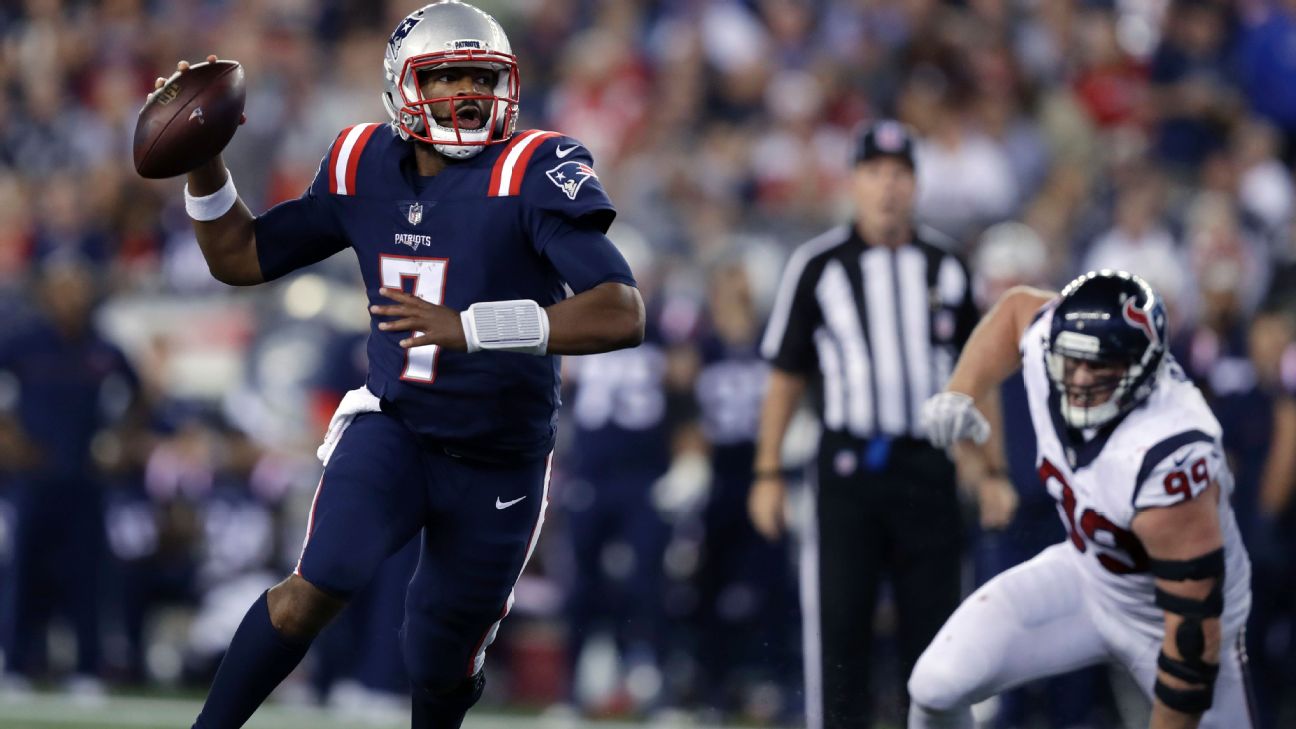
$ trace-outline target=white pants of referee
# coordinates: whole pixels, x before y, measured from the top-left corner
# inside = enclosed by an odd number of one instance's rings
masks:
[[[1101,663],[1121,664],[1151,702],[1160,642],[1128,626],[1122,616],[1112,615],[1085,595],[1079,567],[1068,553],[1068,543],[1054,545],[1030,560],[992,579],[961,604],[920,658],[907,684],[910,695],[909,729],[972,729],[971,705],[1023,683]],[[1220,669],[1214,689],[1213,707],[1202,718],[1200,729],[1250,729],[1254,726],[1246,666],[1243,625],[1222,626]]]

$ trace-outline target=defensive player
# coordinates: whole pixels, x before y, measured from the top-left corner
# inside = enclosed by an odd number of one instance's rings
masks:
[[[1166,351],[1166,314],[1160,299],[1141,278],[1123,272],[1101,271],[1078,277],[1057,296],[1021,286],[1007,292],[974,330],[945,391],[926,402],[923,413],[932,443],[946,447],[961,439],[984,441],[991,427],[974,404],[1021,366],[1038,444],[1037,464],[1041,480],[1057,502],[1070,538],[987,583],[960,606],[921,657],[909,679],[911,729],[972,727],[971,704],[1026,681],[1104,662],[1123,665],[1153,702],[1152,729],[1248,729],[1252,724],[1242,633],[1250,607],[1250,566],[1229,501],[1234,481],[1223,454],[1221,429],[1202,397]]]
[[[456,727],[482,693],[484,653],[512,602],[512,589],[536,542],[545,506],[559,382],[557,355],[599,352],[638,345],[645,325],[642,302],[626,263],[604,234],[615,213],[580,142],[549,131],[513,132],[518,108],[519,72],[506,35],[492,17],[470,5],[446,1],[418,9],[399,24],[386,46],[384,100],[391,122],[354,125],[338,134],[307,193],[254,218],[240,200],[219,156],[189,174],[185,203],[212,274],[226,284],[249,285],[269,281],[350,247],[357,257],[372,307],[367,387],[349,393],[335,415],[321,453],[327,464],[314,500],[300,560],[293,574],[262,596],[249,610],[231,644],[194,727],[230,729],[240,726],[300,660],[311,640],[388,555],[423,530],[420,561],[408,589],[400,639],[413,689],[413,727]]]

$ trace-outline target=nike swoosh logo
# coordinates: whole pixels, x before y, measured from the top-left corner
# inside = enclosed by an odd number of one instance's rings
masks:
[[[506,502],[501,501],[498,496],[495,503],[495,508],[498,510],[503,510],[525,499],[527,496],[523,496]]]
[[[1177,468],[1183,465],[1188,459],[1193,454],[1189,453],[1182,458],[1173,461],[1173,467]]]
[[[555,149],[555,153],[558,158],[564,158],[577,148],[578,145],[573,145],[565,149],[560,146]]]

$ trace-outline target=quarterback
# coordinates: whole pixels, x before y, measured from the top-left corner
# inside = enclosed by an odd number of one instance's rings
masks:
[[[1161,300],[1141,278],[1124,272],[1100,271],[1079,276],[1058,295],[1020,287],[1006,293],[975,329],[944,392],[925,402],[923,416],[932,443],[950,447],[960,440],[985,441],[991,427],[975,405],[1018,367],[1022,367],[1037,443],[1038,476],[1055,500],[1070,538],[985,584],[957,609],[920,658],[910,678],[909,729],[972,728],[971,705],[997,693],[1035,679],[1103,662],[1124,666],[1152,703],[1151,729],[1249,729],[1253,724],[1242,634],[1250,608],[1250,566],[1230,504],[1233,481],[1223,453],[1221,428],[1203,399],[1167,352],[1166,314]]]
[[[232,640],[194,727],[232,729],[241,726],[302,657],[311,641],[388,557],[422,532],[420,559],[407,591],[401,643],[412,687],[412,726],[416,729],[455,729],[483,691],[485,652],[513,601],[512,589],[535,546],[545,511],[559,387],[559,355],[592,353],[636,346],[643,338],[644,307],[631,272],[605,233],[615,214],[583,145],[558,133],[536,130],[515,132],[520,75],[506,35],[492,17],[471,5],[447,1],[420,8],[401,21],[386,46],[384,103],[391,121],[350,126],[336,137],[305,195],[254,217],[240,199],[219,155],[189,174],[185,205],[213,276],[234,286],[266,282],[350,248],[360,266],[372,313],[366,385],[343,398],[319,453],[326,465],[307,522],[307,534],[295,572],[254,602]]]

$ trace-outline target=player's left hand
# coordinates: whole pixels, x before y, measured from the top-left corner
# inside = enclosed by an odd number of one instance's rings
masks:
[[[967,439],[979,444],[984,443],[990,435],[990,424],[975,406],[972,398],[964,393],[945,391],[930,397],[921,407],[920,417],[930,443],[939,448],[948,448],[959,440]]]
[[[437,345],[454,351],[467,351],[466,340],[459,312],[442,305],[435,304],[396,289],[381,288],[379,294],[397,303],[390,305],[370,305],[371,315],[395,317],[395,320],[379,322],[378,328],[383,331],[410,331],[412,335],[400,341],[400,346],[405,349],[429,345]]]

